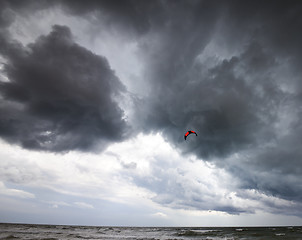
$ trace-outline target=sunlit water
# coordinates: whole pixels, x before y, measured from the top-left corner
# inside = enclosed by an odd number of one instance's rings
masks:
[[[218,240],[232,240],[239,239],[253,240],[286,239],[294,240],[302,239],[302,227],[245,227],[235,228],[225,227],[210,228],[166,227],[106,227],[84,226],[67,226],[45,225],[17,224],[4,224],[0,224],[0,239],[42,239],[46,240],[69,239],[114,239],[141,240],[145,239],[154,240],[176,240],[180,239],[187,240],[207,239]]]

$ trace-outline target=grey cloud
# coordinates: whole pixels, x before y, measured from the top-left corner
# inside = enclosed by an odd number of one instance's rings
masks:
[[[244,2],[233,1],[213,7],[208,1],[193,6],[188,3],[184,9],[182,3],[169,5],[173,8],[173,13],[167,14],[166,22],[148,33],[147,37],[140,42],[141,52],[145,53],[144,58],[149,91],[137,104],[137,118],[141,120],[138,125],[145,132],[162,132],[165,138],[184,153],[194,153],[201,158],[208,161],[214,161],[216,165],[225,168],[240,180],[242,188],[255,189],[282,199],[301,201],[300,179],[301,159],[301,133],[300,129],[301,117],[301,86],[300,82],[301,70],[297,66],[301,65],[301,47],[298,43],[301,39],[301,16],[298,11],[302,6],[298,1],[286,2],[278,2],[272,8],[273,2],[248,1]],[[190,128],[198,132],[198,138],[187,139],[191,142],[183,142],[183,134]],[[228,51],[230,46],[231,51],[228,58],[219,56],[221,49]],[[214,43],[210,56],[204,56],[206,47]],[[173,200],[169,194],[158,201],[168,202]],[[280,73],[285,65],[289,65],[288,73]],[[230,159],[234,154],[239,154],[239,159]],[[144,183],[150,188],[160,188],[158,183],[155,187]],[[200,57],[204,57],[203,62],[199,61]],[[290,89],[284,86],[295,86]]]
[[[137,167],[137,163],[134,162],[126,163],[122,161],[121,164],[125,169],[136,169]]]
[[[172,83],[175,79],[170,82],[166,79],[166,86],[162,87],[163,91],[155,91],[153,92],[157,97],[152,96],[138,108],[141,117],[146,116],[143,128],[153,127],[165,132],[165,136],[179,148],[185,147],[184,152],[194,151],[201,157],[207,158],[227,156],[233,152],[250,147],[258,143],[259,137],[265,140],[274,135],[274,131],[270,127],[276,116],[274,109],[278,104],[279,98],[285,98],[285,94],[280,91],[268,73],[272,69],[276,68],[276,65],[271,57],[262,52],[260,46],[255,47],[253,43],[240,55],[227,60],[223,60],[217,65],[208,69],[203,69],[205,66],[196,66],[193,72],[186,72],[187,77],[185,81],[181,78],[182,85],[178,87],[178,90],[169,94],[170,89],[176,86]],[[183,144],[183,136],[179,134],[193,128],[199,133],[198,140],[191,144]],[[262,61],[273,62],[265,69],[258,65],[257,57],[264,60]],[[249,72],[256,70],[251,68],[257,68],[257,75]],[[253,52],[252,57],[247,52]],[[248,79],[244,78],[247,73]],[[257,64],[251,64],[255,61]],[[167,88],[167,94],[164,92]]]
[[[24,185],[41,182],[50,182],[55,181],[57,177],[54,173],[41,168],[38,164],[29,162],[21,156],[17,156],[17,157],[1,153],[0,176],[0,181],[20,185],[18,186]]]
[[[75,149],[84,150],[91,149],[95,143],[102,142],[103,146],[111,142],[120,141],[124,138],[128,127],[123,117],[123,113],[114,98],[124,92],[125,88],[110,68],[109,64],[105,58],[94,54],[73,42],[70,30],[66,27],[56,25],[49,35],[41,37],[24,49],[20,44],[12,44],[6,41],[6,47],[0,51],[8,61],[4,69],[10,81],[1,83],[0,91],[4,99],[1,106],[1,136],[8,141],[21,144],[25,148],[55,151],[63,151]]]
[[[240,206],[236,206],[227,196],[223,196],[222,192],[215,192],[219,189],[213,185],[209,179],[202,177],[202,173],[197,177],[189,176],[189,172],[183,169],[175,168],[175,162],[171,161],[169,164],[166,159],[162,159],[159,155],[154,163],[150,164],[151,169],[151,173],[143,176],[132,174],[132,178],[136,185],[140,186],[152,191],[155,195],[152,200],[164,206],[177,209],[198,210],[209,211],[213,210],[227,213],[235,215],[245,212],[246,213],[250,213],[254,211],[254,209],[246,209]]]
[[[151,13],[156,14],[157,7],[160,5],[159,1],[143,1],[145,2],[129,0],[121,1],[116,0],[110,1],[104,1],[90,0],[85,2],[81,1],[64,1],[57,1],[57,3],[61,5],[64,10],[72,14],[77,15],[85,16],[89,17],[90,14],[94,13],[97,18],[99,17],[101,21],[105,21],[108,27],[118,27],[120,31],[129,32],[133,32],[133,34],[142,34],[148,31],[151,26],[149,22],[149,16]]]
[[[26,16],[30,15],[34,11],[40,10],[53,6],[53,4],[48,1],[43,0],[39,1],[29,0],[30,1],[14,0],[2,0],[0,3],[0,30],[4,28],[5,28],[9,27],[11,23],[15,20],[15,17],[17,14]]]
[[[115,157],[117,160],[121,165],[124,169],[129,169],[127,170],[136,169],[137,167],[137,163],[132,161],[130,162],[126,162],[121,159],[121,156],[116,153],[115,153],[111,151],[106,151],[105,153],[106,155]]]
[[[124,34],[129,32],[137,42],[142,61],[145,67],[144,76],[146,91],[135,98],[135,118],[132,124],[136,132],[162,132],[164,137],[176,148],[181,150],[184,154],[190,152],[207,161],[212,161],[237,177],[242,189],[254,189],[279,198],[301,202],[301,119],[301,77],[302,5],[300,1],[284,1],[142,1],[54,1],[50,6],[59,5],[68,13],[87,17],[91,14]],[[74,44],[66,28],[56,28],[51,35],[42,37],[26,49],[16,43],[8,42],[2,37],[1,52],[11,60],[4,68],[12,81],[1,85],[1,92],[5,99],[1,106],[1,136],[11,142],[19,142],[27,147],[57,151],[69,149],[88,149],[98,138],[106,143],[123,139],[127,127],[121,110],[111,97],[125,91],[105,60]],[[136,183],[158,193],[156,201],[176,207],[192,206],[203,209],[210,207],[202,205],[203,199],[190,195],[184,199],[182,194],[189,191],[182,183],[169,185],[169,178],[175,176],[161,173],[161,162],[155,172],[161,175],[159,179],[139,179]],[[211,208],[236,214],[248,210],[226,204],[215,204]],[[8,26],[14,17],[8,10],[1,15],[1,26]],[[189,129],[197,130],[198,137],[184,142],[183,135]],[[91,79],[90,85],[85,88],[79,88],[68,80],[75,79],[75,83],[81,85],[85,78]],[[69,46],[73,51],[64,54],[54,51],[54,47]],[[27,7],[17,2],[9,8],[16,11]],[[77,53],[86,61],[80,61],[82,68],[77,64]],[[26,9],[39,8],[31,2]],[[61,70],[51,60],[60,62]],[[98,94],[96,84],[102,86]],[[55,86],[48,83],[58,80]],[[44,67],[42,59],[48,58]],[[40,84],[40,78],[48,80]],[[239,158],[233,158],[233,154],[238,154]],[[86,72],[93,72],[88,78]],[[40,7],[48,5],[44,1]],[[171,189],[170,193],[164,193],[167,189]],[[276,210],[273,204],[268,203],[272,208]],[[28,82],[22,82],[20,76]],[[58,60],[64,58],[64,63]]]

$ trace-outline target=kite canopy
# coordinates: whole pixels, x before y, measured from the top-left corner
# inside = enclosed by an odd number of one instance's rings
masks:
[[[189,130],[189,131],[185,133],[184,138],[186,141],[187,136],[191,134],[195,134],[197,137],[197,133],[195,131]]]

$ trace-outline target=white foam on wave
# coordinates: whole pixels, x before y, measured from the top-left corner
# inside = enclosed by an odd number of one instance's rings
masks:
[[[285,236],[285,233],[277,233],[274,235],[279,236]]]

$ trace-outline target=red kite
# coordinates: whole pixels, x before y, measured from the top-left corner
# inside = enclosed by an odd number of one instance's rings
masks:
[[[184,137],[185,141],[188,135],[194,133],[197,137],[197,133],[194,131],[189,130],[189,131],[185,133]]]

